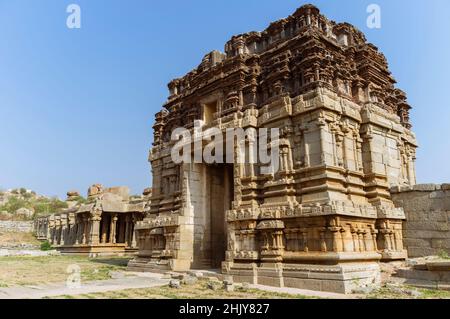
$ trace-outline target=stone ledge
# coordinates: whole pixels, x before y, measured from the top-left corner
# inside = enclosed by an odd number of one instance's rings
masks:
[[[418,185],[410,186],[395,186],[390,188],[391,195],[392,194],[411,192],[431,192],[438,191],[443,190],[441,191],[446,191],[450,190],[450,184],[416,184]]]

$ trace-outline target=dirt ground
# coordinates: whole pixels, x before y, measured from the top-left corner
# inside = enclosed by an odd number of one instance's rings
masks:
[[[233,292],[227,292],[222,289],[214,291],[208,288],[206,282],[199,282],[198,284],[190,286],[183,286],[178,289],[172,288],[165,286],[146,289],[130,289],[106,292],[75,295],[64,295],[55,298],[57,299],[318,299],[324,297],[309,297],[301,294],[283,293],[253,289],[238,288]],[[421,289],[417,289],[407,286],[398,288],[390,288],[384,287],[367,295],[349,296],[347,298],[356,299],[450,299],[450,292]],[[420,295],[411,295],[410,291],[418,291]]]
[[[100,258],[92,259],[85,257],[53,256],[44,257],[0,257],[0,290],[7,294],[16,290],[37,289],[41,291],[43,296],[60,296],[51,298],[68,299],[203,299],[295,299],[318,298],[334,298],[326,295],[297,290],[291,291],[287,289],[274,291],[268,288],[237,285],[234,291],[228,292],[221,288],[215,290],[208,288],[208,279],[204,278],[192,285],[183,285],[179,288],[169,288],[168,281],[149,280],[149,285],[135,275],[125,272],[129,258]],[[362,295],[351,295],[347,298],[392,299],[450,299],[450,292],[414,288],[399,284],[386,282],[382,288]],[[69,275],[68,266],[77,265],[81,270],[81,281],[88,283],[88,289],[78,293],[62,291],[55,294],[45,294],[46,289],[50,292],[63,287]],[[391,269],[383,269],[384,276],[389,276]],[[119,275],[119,279],[110,279],[114,274]],[[53,283],[62,287],[51,286]]]
[[[227,292],[223,289],[217,290],[212,290],[207,287],[207,282],[200,281],[198,284],[190,286],[183,286],[179,289],[171,288],[167,286],[144,289],[131,289],[99,293],[85,294],[74,296],[67,295],[58,297],[55,299],[310,299],[312,298],[297,294],[279,293],[254,289],[237,288],[234,292]]]
[[[68,267],[72,265],[78,265],[81,270],[81,280],[86,281],[110,279],[110,271],[125,270],[129,258],[112,258],[108,259],[104,258],[91,259],[83,257],[57,256],[46,256],[44,257],[0,257],[0,288],[15,286],[36,285],[50,283],[65,282],[69,276]]]

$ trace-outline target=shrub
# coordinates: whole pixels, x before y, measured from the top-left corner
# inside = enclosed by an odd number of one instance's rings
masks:
[[[448,251],[442,250],[438,253],[438,256],[443,259],[450,259],[450,257],[448,253],[446,252]]]
[[[47,251],[52,250],[52,247],[50,243],[51,242],[45,241],[43,242],[42,242],[40,247],[41,251]]]

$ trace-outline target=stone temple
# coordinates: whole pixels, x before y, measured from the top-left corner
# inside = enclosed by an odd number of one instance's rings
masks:
[[[379,262],[406,259],[402,235],[403,208],[395,208],[389,191],[390,187],[415,185],[415,152],[417,145],[409,120],[409,107],[405,93],[396,87],[385,57],[352,24],[331,22],[312,5],[305,5],[288,17],[273,23],[264,32],[252,32],[232,37],[226,44],[224,53],[214,51],[206,55],[198,67],[183,77],[169,83],[170,95],[162,111],[157,114],[154,129],[154,143],[149,158],[153,174],[153,194],[144,219],[136,223],[138,254],[129,264],[129,269],[144,271],[185,271],[191,269],[220,269],[236,281],[327,291],[350,292],[356,284],[378,284],[380,277]],[[203,120],[207,127],[230,128],[280,128],[280,169],[272,174],[262,174],[260,164],[233,164],[173,163],[171,150],[176,142],[171,139],[173,129],[182,127],[193,130],[195,120]],[[248,139],[246,147],[251,147],[252,140]]]
[[[63,254],[70,255],[87,255],[93,257],[101,255],[133,255],[137,250],[137,243],[134,229],[137,222],[143,219],[145,208],[152,190],[146,189],[141,197],[130,197],[128,187],[121,187],[105,188],[99,184],[89,187],[87,200],[84,204],[79,202],[80,194],[75,191],[68,192],[67,204],[68,208],[59,213],[37,219],[35,223],[35,232],[38,239],[42,240],[46,239],[55,248]]]

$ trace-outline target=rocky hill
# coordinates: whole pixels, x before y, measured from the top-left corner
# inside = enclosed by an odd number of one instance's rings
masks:
[[[54,213],[54,212],[67,207],[67,203],[62,201],[57,198],[50,198],[45,196],[39,195],[32,191],[24,188],[16,189],[4,191],[0,190],[0,220],[31,220],[39,216],[48,215]]]

